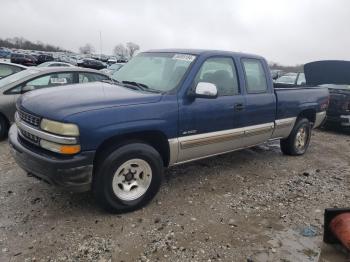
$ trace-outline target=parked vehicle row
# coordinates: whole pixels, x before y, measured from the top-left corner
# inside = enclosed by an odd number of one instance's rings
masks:
[[[53,184],[74,191],[93,191],[96,198],[103,207],[112,212],[126,212],[140,208],[146,204],[156,195],[162,180],[164,167],[175,165],[252,146],[274,139],[280,140],[282,153],[290,155],[303,155],[309,146],[312,128],[318,127],[325,117],[330,94],[326,88],[310,87],[275,89],[266,60],[259,56],[228,52],[196,50],[157,50],[139,54],[113,75],[114,82],[81,84],[73,88],[68,86],[39,90],[20,96],[17,102],[16,124],[10,128],[9,141],[12,154],[16,161],[24,170]]]
[[[10,124],[14,122],[14,117],[16,110],[15,104],[18,98],[23,94],[27,92],[44,88],[82,83],[86,83],[106,80],[110,79],[107,75],[99,71],[75,67],[43,67],[41,68],[35,67],[30,68],[9,76],[0,80],[0,140],[5,138]],[[35,106],[41,107],[42,103],[40,102]],[[49,103],[57,103],[54,99]]]
[[[0,58],[2,58],[9,59],[11,55],[11,51],[9,49],[5,48],[0,48]]]
[[[37,65],[37,59],[32,55],[16,53],[12,53],[11,56],[11,63],[22,64],[20,65],[29,66],[33,66]]]

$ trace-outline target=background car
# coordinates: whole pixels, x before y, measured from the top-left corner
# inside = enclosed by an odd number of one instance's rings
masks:
[[[7,49],[3,48],[0,48],[0,58],[2,58],[6,59],[10,58],[11,54],[11,51]]]
[[[111,79],[107,75],[99,71],[74,67],[44,67],[40,68],[36,67],[32,67],[20,72],[14,74],[0,80],[0,140],[6,137],[10,123],[14,122],[14,116],[16,109],[15,103],[20,95],[26,92],[38,89],[82,83],[95,82]]]
[[[275,80],[283,75],[285,73],[281,70],[276,69],[272,69],[270,70],[272,79]]]
[[[0,62],[0,79],[8,76],[21,71],[27,69],[27,68],[28,67],[17,64],[10,63],[4,62]]]
[[[85,59],[79,60],[77,64],[81,67],[94,69],[99,70],[107,67],[106,66],[106,65],[100,61],[94,59],[86,58]]]
[[[44,54],[40,54],[42,55],[38,55],[37,59],[37,63],[38,65],[43,63],[46,62],[54,61],[54,60],[53,56]]]
[[[54,62],[46,62],[39,65],[36,67],[75,67],[71,64],[62,62],[58,62],[52,61]]]
[[[305,74],[300,72],[298,73],[290,72],[292,73],[287,73],[283,75],[277,79],[275,81],[276,84],[289,85],[298,86],[302,86],[306,84]]]
[[[329,104],[327,111],[326,126],[341,127],[350,131],[350,61],[334,60],[322,60],[308,63],[304,65],[304,70],[307,76],[307,83],[309,84],[321,86],[326,88],[330,91]]]
[[[31,66],[35,66],[37,64],[37,60],[34,56],[25,54],[17,53],[12,53],[11,56],[11,63],[22,64],[20,65]]]
[[[115,63],[106,68],[99,70],[109,75],[113,75],[114,73],[124,66],[125,63]]]

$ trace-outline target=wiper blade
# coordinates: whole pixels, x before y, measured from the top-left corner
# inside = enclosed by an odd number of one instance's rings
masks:
[[[124,80],[126,81],[122,81],[123,84],[135,86],[139,88],[140,90],[154,92],[158,93],[161,91],[154,89],[153,89],[146,85],[147,84],[140,83],[133,81],[128,81]]]
[[[101,82],[113,84],[116,84],[115,80],[109,79],[104,79],[102,80],[101,81]]]
[[[122,83],[127,84],[133,85],[141,88],[142,89],[149,89],[149,87],[145,84],[140,83],[133,81],[122,81]]]

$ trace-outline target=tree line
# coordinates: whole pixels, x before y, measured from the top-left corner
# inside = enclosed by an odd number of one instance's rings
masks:
[[[125,44],[119,44],[114,47],[113,52],[114,55],[121,59],[125,59],[127,60],[133,57],[138,50],[140,50],[140,46],[139,45],[132,42],[128,42],[124,45]],[[92,54],[95,52],[95,48],[90,44],[88,43],[78,49],[81,54]]]
[[[64,50],[59,47],[48,44],[43,43],[39,41],[35,42],[33,42],[22,37],[12,37],[14,38],[0,39],[0,47],[15,49],[35,50],[40,51],[55,52],[66,51]]]

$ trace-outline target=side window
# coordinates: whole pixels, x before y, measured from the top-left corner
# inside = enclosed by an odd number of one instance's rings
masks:
[[[218,90],[218,96],[230,96],[234,95],[239,94],[239,90],[237,76],[234,64],[232,58],[222,58],[210,58],[205,61],[201,67],[201,68],[197,74],[195,80],[195,86],[200,82],[207,82],[215,84]]]
[[[79,83],[96,82],[104,80],[106,80],[109,78],[106,76],[93,73],[79,73]]]
[[[41,88],[56,86],[69,84],[73,84],[73,73],[54,73],[52,74],[51,74],[39,77],[28,82],[26,84],[24,88],[24,91],[28,91]]]
[[[246,84],[247,88],[247,92],[252,94],[257,93],[266,93],[267,91],[267,81],[263,66],[261,62],[262,61],[260,61],[256,59],[242,59],[242,61],[245,73]]]
[[[39,77],[26,83],[27,88],[28,87],[32,87],[33,90],[38,88],[47,87],[49,85],[50,75],[46,75],[46,76]]]

